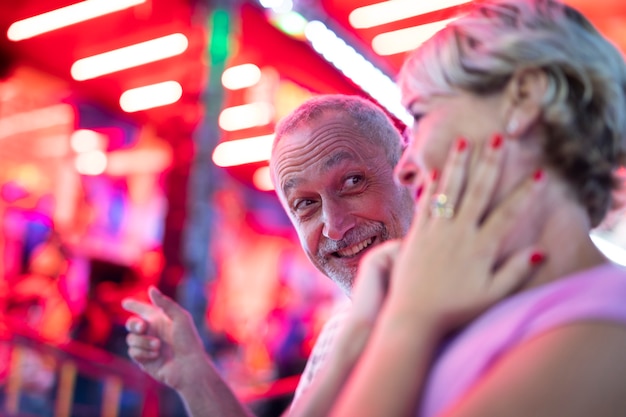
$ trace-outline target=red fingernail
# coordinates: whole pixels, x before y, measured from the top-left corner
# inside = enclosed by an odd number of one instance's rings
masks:
[[[495,134],[492,138],[491,142],[491,146],[493,149],[497,149],[500,148],[503,142],[503,138],[501,134]]]
[[[457,142],[457,151],[460,152],[464,151],[465,150],[467,146],[467,142],[466,139],[462,138],[459,138]]]
[[[431,174],[431,177],[432,181],[436,181],[437,180],[439,176],[439,172],[435,169],[434,168]]]
[[[418,201],[422,194],[423,190],[423,186],[421,184],[417,189],[415,193],[415,201]]]
[[[544,176],[543,170],[541,169],[539,169],[535,171],[533,175],[533,179],[535,182],[539,182]]]
[[[545,257],[544,253],[537,251],[531,254],[529,261],[531,265],[537,265],[543,262],[545,258]]]

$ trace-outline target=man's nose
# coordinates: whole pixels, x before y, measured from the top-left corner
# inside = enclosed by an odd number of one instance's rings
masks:
[[[349,209],[345,204],[341,204],[341,202],[331,201],[324,201],[323,210],[323,235],[327,238],[333,240],[339,240],[343,238],[347,231],[355,226],[354,216],[350,214]]]

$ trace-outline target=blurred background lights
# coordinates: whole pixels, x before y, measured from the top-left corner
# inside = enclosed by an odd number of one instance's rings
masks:
[[[267,9],[271,9],[277,13],[286,13],[292,10],[293,6],[293,0],[260,0],[260,4]]]
[[[274,13],[269,16],[269,19],[272,24],[280,30],[292,37],[303,39],[306,26],[308,22],[302,15],[294,11],[291,11],[283,13]]]
[[[441,21],[434,22],[427,24],[406,28],[380,34],[374,37],[372,41],[372,47],[377,54],[384,56],[410,51],[416,48],[431,37],[437,32],[442,29],[449,23],[456,19],[448,19]]]
[[[14,41],[18,41],[26,39],[67,26],[95,18],[104,15],[129,8],[145,2],[147,0],[86,0],[74,4],[15,22],[11,24],[7,32],[8,39]]]
[[[120,105],[123,110],[127,112],[133,112],[161,106],[173,103],[179,100],[182,95],[182,87],[177,81],[167,81],[124,91],[120,98]]]
[[[270,103],[262,102],[258,102],[225,108],[221,113],[218,120],[218,124],[223,130],[230,131],[240,130],[257,126],[262,126],[270,124],[274,115],[273,107]]]
[[[74,108],[69,104],[61,103],[24,112],[16,113],[0,118],[0,138],[7,137],[20,133],[33,131],[59,125],[65,124],[73,121],[74,115]]]
[[[102,150],[106,147],[104,146],[105,139],[104,135],[88,129],[80,129],[72,132],[70,139],[70,145],[72,150],[77,153],[82,153],[97,150]]]
[[[244,139],[228,141],[220,143],[215,149],[212,157],[213,161],[217,166],[226,167],[240,165],[244,164],[269,160],[274,134],[261,136]]]
[[[270,168],[267,166],[256,169],[253,175],[253,183],[259,190],[264,191],[270,191],[274,189],[271,179],[270,172]]]
[[[236,90],[253,86],[259,82],[261,78],[261,70],[254,64],[248,63],[245,64],[234,66],[227,69],[223,72],[221,80],[224,87],[231,90]]]
[[[102,174],[106,170],[107,162],[107,157],[105,153],[98,150],[78,154],[75,159],[75,165],[76,171],[80,174],[94,176]]]
[[[188,48],[188,40],[186,36],[180,33],[173,34],[128,46],[100,54],[77,60],[71,67],[71,73],[73,78],[79,81],[90,79],[126,69],[135,67],[181,54]]]
[[[311,21],[306,25],[305,35],[315,50],[377,101],[391,113],[408,125],[412,124],[412,118],[401,104],[400,90],[394,81],[368,61],[352,47],[339,37],[323,23],[319,21]]]
[[[355,28],[363,29],[381,25],[396,21],[405,19],[463,4],[471,3],[471,0],[446,0],[428,1],[406,0],[395,0],[391,1],[384,1],[354,9],[349,15],[349,22]]]

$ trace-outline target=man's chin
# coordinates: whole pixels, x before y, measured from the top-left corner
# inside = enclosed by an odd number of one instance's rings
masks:
[[[351,298],[351,294],[353,286],[353,280],[352,278],[342,277],[338,277],[336,278],[331,278],[334,282],[342,291],[348,298]]]
[[[325,270],[324,273],[334,282],[349,296],[358,268],[358,262],[351,267],[333,268]]]

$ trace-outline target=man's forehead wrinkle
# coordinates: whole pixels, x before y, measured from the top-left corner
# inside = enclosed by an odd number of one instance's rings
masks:
[[[329,169],[346,160],[350,159],[354,160],[363,159],[363,155],[359,155],[355,149],[364,149],[361,145],[367,141],[353,129],[350,125],[346,125],[345,121],[329,121],[321,125],[311,128],[306,134],[306,139],[299,141],[284,141],[281,147],[280,156],[276,164],[276,173],[282,178],[280,187],[285,195],[292,189],[302,183],[304,179],[297,176],[303,164],[310,166],[320,163],[323,168]]]
[[[341,151],[333,153],[324,163],[324,168],[329,169],[339,164],[345,160],[355,160],[353,153],[345,150],[341,150]]]
[[[350,139],[339,139],[331,143],[327,143],[323,146],[316,145],[311,142],[302,147],[296,147],[282,152],[281,159],[277,165],[277,171],[286,171],[287,174],[293,171],[299,172],[303,161],[308,166],[312,166],[321,162],[324,168],[330,168],[348,159],[354,160],[363,159],[358,157],[354,148],[354,142]],[[297,161],[294,165],[294,160]]]
[[[306,165],[311,166],[321,162],[321,166],[325,169],[330,169],[346,160],[357,160],[354,152],[346,149],[339,143],[334,143],[332,148],[337,148],[337,151],[325,149],[319,150],[311,156],[306,158]],[[285,196],[292,189],[304,182],[303,178],[297,176],[300,171],[301,164],[294,165],[290,163],[283,169],[286,161],[282,160],[277,166],[277,171],[284,179],[281,187]],[[298,151],[296,150],[283,153],[283,155],[288,157],[290,153]],[[296,175],[292,175],[294,172]]]

